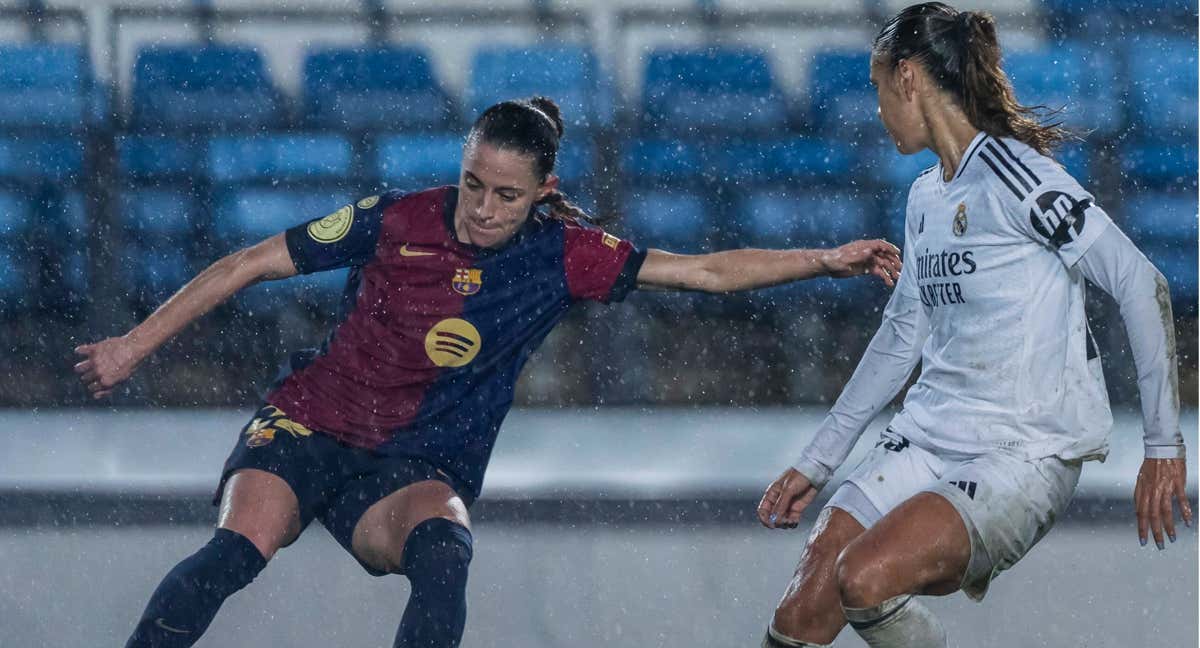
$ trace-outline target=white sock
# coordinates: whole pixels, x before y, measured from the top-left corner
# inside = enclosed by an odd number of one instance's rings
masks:
[[[829,648],[830,644],[816,644],[803,642],[786,636],[778,632],[772,624],[768,626],[768,630],[761,645],[762,648]]]
[[[935,615],[912,596],[906,595],[890,599],[875,607],[869,608],[843,608],[847,621],[871,648],[947,648],[947,639],[945,631]]]

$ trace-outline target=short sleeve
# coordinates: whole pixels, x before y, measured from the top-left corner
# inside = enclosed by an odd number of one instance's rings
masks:
[[[1019,156],[999,139],[995,141],[1000,145],[980,154],[989,156],[984,160],[993,164],[1000,186],[996,189],[1005,201],[1010,223],[1025,236],[1052,249],[1067,267],[1073,267],[1111,222],[1106,212],[1094,203],[1094,199],[1062,166],[1052,159],[1029,150],[1028,154]]]
[[[646,255],[645,251],[598,228],[576,224],[567,224],[564,228],[564,269],[567,287],[572,298],[579,300],[593,300],[607,303],[621,300],[636,287],[637,276]]]
[[[384,210],[403,195],[398,192],[389,192],[382,195],[368,197],[342,207],[329,215],[309,221],[288,229],[285,233],[285,238],[292,261],[299,273],[304,274],[350,266],[363,265],[373,256],[379,237]]]

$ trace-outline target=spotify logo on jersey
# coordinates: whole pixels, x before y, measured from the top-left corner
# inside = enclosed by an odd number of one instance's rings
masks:
[[[461,367],[471,362],[478,354],[481,344],[480,334],[471,323],[463,319],[451,318],[439,322],[430,329],[425,338],[425,351],[433,363],[441,367]]]

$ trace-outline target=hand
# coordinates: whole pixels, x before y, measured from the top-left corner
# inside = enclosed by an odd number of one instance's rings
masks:
[[[795,528],[799,523],[802,512],[815,498],[817,491],[805,476],[793,468],[789,468],[773,483],[768,487],[758,506],[757,513],[761,523],[768,528]]]
[[[837,278],[845,278],[868,274],[873,274],[881,279],[888,287],[893,287],[898,279],[902,268],[900,249],[883,239],[855,241],[827,251],[821,256],[828,275]]]
[[[85,357],[75,365],[74,369],[93,397],[97,399],[110,395],[116,385],[128,379],[142,359],[142,356],[127,337],[113,337],[91,344],[86,344],[76,347],[75,352]]]
[[[1176,539],[1172,501],[1177,503],[1183,521],[1190,527],[1192,522],[1192,511],[1185,492],[1186,476],[1186,459],[1145,459],[1138,474],[1134,495],[1139,539],[1142,546],[1146,546],[1148,529],[1152,532],[1158,549],[1164,549],[1163,529],[1173,544]]]

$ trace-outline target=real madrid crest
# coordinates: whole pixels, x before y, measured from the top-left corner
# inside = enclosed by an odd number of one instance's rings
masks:
[[[478,292],[482,285],[482,271],[479,269],[465,269],[459,268],[455,272],[452,282],[452,286],[455,291],[461,294],[468,296],[472,295]]]
[[[954,235],[960,237],[964,235],[967,229],[968,224],[965,203],[959,203],[958,205],[956,214],[953,220],[952,229]]]

